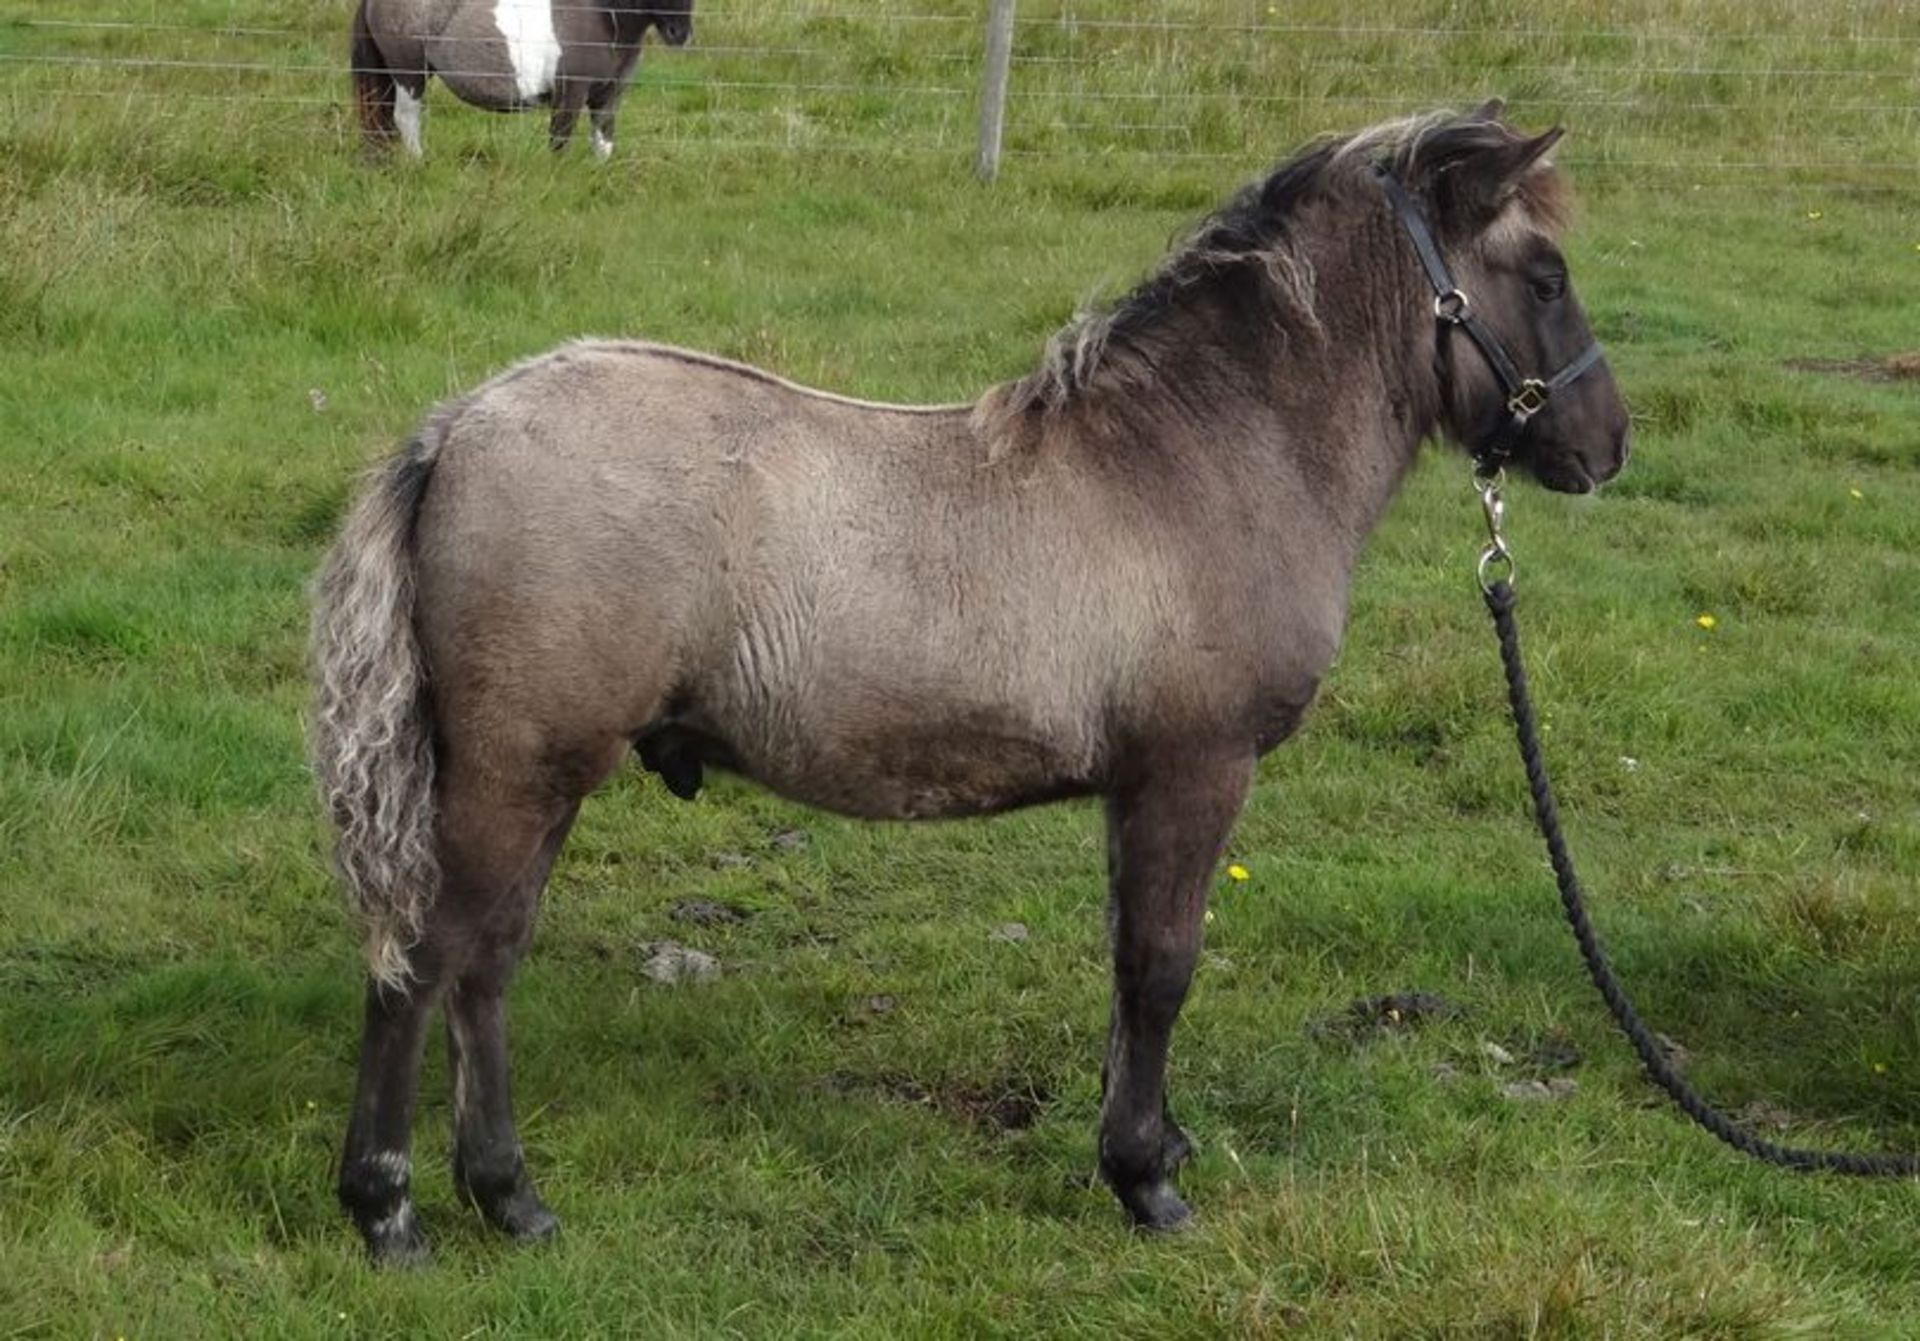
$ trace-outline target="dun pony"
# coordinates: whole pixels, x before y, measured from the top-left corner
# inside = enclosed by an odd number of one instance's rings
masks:
[[[1592,338],[1556,243],[1569,189],[1547,155],[1559,134],[1519,134],[1489,107],[1386,125],[1312,146],[1239,192],[1122,301],[1061,331],[1032,374],[959,406],[887,406],[806,389],[762,370],[680,348],[630,341],[579,342],[520,365],[443,407],[361,493],[315,589],[313,754],[370,967],[358,1080],[339,1192],[378,1261],[414,1261],[427,1251],[411,1203],[409,1152],[420,1058],[431,1011],[444,1005],[452,1067],[455,1185],[502,1231],[537,1240],[557,1225],[529,1179],[511,1114],[503,992],[532,934],[539,893],[583,799],[634,753],[682,797],[724,768],[807,804],[874,820],[970,816],[1072,796],[1104,798],[1115,987],[1097,1148],[1103,1176],[1137,1224],[1163,1230],[1189,1216],[1171,1177],[1188,1146],[1164,1095],[1168,1040],[1197,961],[1207,889],[1260,757],[1296,730],[1340,644],[1355,558],[1429,436],[1481,448],[1513,415],[1480,352],[1444,319],[1385,178],[1417,209],[1479,321],[1526,373],[1584,359]],[[1590,364],[1512,443],[1515,462],[1552,488],[1585,492],[1625,461],[1628,416],[1605,363]]]

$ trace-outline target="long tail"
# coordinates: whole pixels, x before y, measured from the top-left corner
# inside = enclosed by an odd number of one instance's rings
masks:
[[[367,481],[314,585],[311,643],[315,697],[309,735],[310,755],[323,801],[337,829],[335,864],[363,928],[368,969],[380,985],[404,991],[409,978],[409,949],[418,938],[439,884],[434,808],[435,763],[426,671],[415,629],[415,519],[445,432],[438,417]]]
[[[369,148],[383,148],[391,143],[398,133],[395,115],[396,83],[372,34],[368,18],[369,0],[361,0],[353,20],[350,50],[350,66],[353,77],[357,112],[364,139]]]

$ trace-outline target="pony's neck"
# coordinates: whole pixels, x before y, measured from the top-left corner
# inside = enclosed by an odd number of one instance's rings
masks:
[[[1153,351],[1147,361],[1153,381],[1172,390],[1170,407],[1252,495],[1309,502],[1356,551],[1381,518],[1439,420],[1440,393],[1434,368],[1431,319],[1410,286],[1396,238],[1349,224],[1304,241],[1288,260],[1289,283],[1221,283],[1196,290],[1162,315],[1158,328],[1134,347]],[[1290,515],[1286,506],[1275,506],[1274,518]]]

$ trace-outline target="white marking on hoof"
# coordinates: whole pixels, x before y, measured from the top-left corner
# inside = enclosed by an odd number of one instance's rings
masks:
[[[494,23],[506,43],[518,93],[523,102],[532,103],[553,91],[562,50],[555,28],[550,0],[494,0]]]
[[[423,99],[412,94],[405,87],[395,86],[395,119],[403,144],[409,153],[417,157],[422,155],[421,129],[423,110]]]
[[[605,162],[611,157],[614,149],[614,142],[596,126],[591,133],[591,148],[593,155],[598,161]]]

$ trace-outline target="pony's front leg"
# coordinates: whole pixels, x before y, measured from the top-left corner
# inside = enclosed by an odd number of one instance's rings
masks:
[[[438,996],[437,975],[415,955],[414,978],[405,992],[368,983],[356,1094],[337,1185],[340,1202],[361,1231],[373,1260],[380,1265],[406,1266],[424,1263],[430,1254],[410,1197],[410,1148],[420,1063],[428,1017]]]
[[[568,146],[575,125],[580,113],[586,104],[591,85],[589,81],[562,76],[557,82],[553,96],[553,108],[549,131],[550,149],[556,153],[563,152]]]
[[[592,125],[591,147],[595,158],[603,162],[611,157],[614,147],[616,117],[622,99],[639,61],[640,49],[636,46],[631,52],[623,56],[612,76],[594,86],[587,99]]]
[[[1246,794],[1253,768],[1252,753],[1225,752],[1209,757],[1152,761],[1108,800],[1110,907],[1115,983],[1100,1129],[1101,1174],[1138,1225],[1155,1230],[1177,1229],[1191,1213],[1170,1180],[1174,1168],[1187,1152],[1186,1138],[1170,1117],[1165,1088],[1165,1069],[1171,1032],[1197,962],[1207,895],[1215,868]]]

